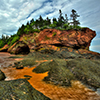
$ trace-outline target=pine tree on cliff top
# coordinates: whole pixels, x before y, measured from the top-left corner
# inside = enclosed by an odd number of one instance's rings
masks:
[[[79,25],[80,23],[78,19],[77,21],[77,17],[80,17],[80,15],[78,15],[76,11],[75,11],[73,8],[71,12],[73,13],[70,15],[72,21],[71,24],[75,27]]]
[[[63,11],[59,10],[59,16],[57,26],[58,26],[62,27],[65,22],[64,18],[62,14],[62,12]]]

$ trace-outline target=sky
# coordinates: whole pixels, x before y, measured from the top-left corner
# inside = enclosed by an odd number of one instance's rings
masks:
[[[80,16],[78,19],[80,22],[81,23],[80,26],[87,27],[88,27],[93,30],[96,31],[96,37],[92,40],[90,48],[91,51],[99,52],[100,54],[100,0],[0,0],[0,37],[3,33],[3,35],[11,35],[16,33],[19,27],[23,24],[25,24],[33,18],[36,19],[38,19],[40,15],[44,18],[48,17],[47,16],[52,19],[53,17],[58,18],[59,16],[59,9],[61,9],[64,17],[65,14],[67,14],[69,18],[70,17],[71,11],[73,9],[75,9]]]

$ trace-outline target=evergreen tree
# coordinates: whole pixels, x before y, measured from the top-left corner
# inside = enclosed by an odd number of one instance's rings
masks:
[[[64,18],[62,15],[62,11],[60,9],[59,11],[59,15],[60,13],[58,20],[57,26],[61,26],[62,27],[64,23],[65,23]]]
[[[38,20],[38,22],[36,19],[36,23],[38,23],[38,26],[41,27],[42,27],[44,22],[42,21],[44,21],[41,15],[40,16]]]
[[[41,21],[37,19],[35,23],[35,27],[38,28],[42,26],[42,25]]]
[[[42,22],[43,20],[43,19],[41,15],[40,14],[39,21]]]
[[[68,18],[66,13],[65,16],[65,23],[68,23]]]
[[[45,25],[48,26],[52,23],[51,22],[49,18],[47,17],[45,21]]]
[[[57,23],[57,19],[55,18],[53,18],[53,24]]]
[[[6,39],[6,38],[2,33],[2,40],[5,41]]]
[[[29,25],[29,21],[28,20],[27,25]]]
[[[70,16],[72,20],[71,25],[72,23],[74,27],[78,26],[80,23],[78,19],[77,21],[77,17],[80,17],[73,8],[71,12],[73,13],[70,15]]]
[[[34,22],[34,19],[32,17],[32,21],[31,19],[30,24]]]

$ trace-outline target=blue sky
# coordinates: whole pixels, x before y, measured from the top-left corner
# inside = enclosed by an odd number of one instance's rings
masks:
[[[59,9],[61,9],[63,13],[63,15],[67,14],[69,17],[71,13],[72,8],[73,9],[75,9],[80,16],[79,20],[81,24],[81,26],[88,27],[91,29],[96,31],[97,36],[93,39],[91,43],[90,50],[100,53],[100,0],[0,0],[0,37],[2,34],[7,35],[15,34],[20,26],[23,24],[25,24],[33,18],[36,19],[38,19],[41,14],[43,18],[46,18],[48,16],[49,18],[53,18],[54,17],[58,18],[59,14]]]

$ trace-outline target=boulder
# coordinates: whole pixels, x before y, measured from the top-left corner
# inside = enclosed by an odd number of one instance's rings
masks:
[[[27,54],[31,51],[30,50],[27,44],[22,41],[19,41],[17,42],[11,46],[8,50],[8,52],[15,54]]]
[[[18,66],[16,66],[16,69],[23,69],[25,67],[22,65]]]
[[[48,76],[43,79],[45,82],[49,83],[53,82],[52,83],[56,85],[66,86],[70,86],[71,84],[71,80],[75,80],[75,78],[73,74],[70,70],[65,67],[66,65],[66,61],[65,61],[61,59],[56,59],[52,61],[49,61],[42,63],[34,69],[33,68],[33,72],[39,73],[43,73],[48,71]]]
[[[45,96],[41,93],[32,87],[28,81],[24,79],[20,79],[16,80],[6,81],[1,81],[0,84],[0,100],[51,100],[49,98]]]
[[[88,28],[83,28],[78,30],[72,29],[73,30],[62,31],[55,29],[45,29],[39,33],[39,36],[35,38],[35,42],[40,44],[43,45],[43,44],[48,45],[54,45],[60,47],[64,47],[62,46],[69,47],[76,49],[82,48],[83,49],[87,49],[88,51],[91,41],[96,35],[95,31],[92,30]]]
[[[0,81],[4,80],[6,77],[4,73],[0,70]]]

